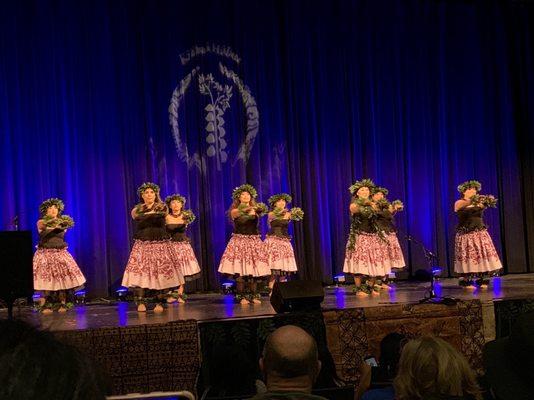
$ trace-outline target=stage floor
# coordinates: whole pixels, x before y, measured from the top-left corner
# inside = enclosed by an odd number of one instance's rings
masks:
[[[172,304],[163,313],[157,314],[151,311],[144,313],[138,313],[134,304],[123,302],[115,302],[108,304],[94,304],[78,306],[64,314],[43,315],[34,311],[29,307],[14,308],[14,316],[28,321],[40,327],[54,331],[62,331],[121,326],[133,326],[147,324],[159,324],[177,320],[195,320],[200,323],[204,322],[243,318],[260,318],[276,314],[265,296],[261,305],[241,305],[234,302],[233,296],[218,294],[190,294],[186,304]],[[346,309],[362,307],[372,307],[416,303],[425,296],[430,283],[424,282],[397,282],[388,290],[383,290],[380,295],[375,295],[362,298],[354,295],[351,286],[325,287],[326,296],[322,306],[323,310]],[[508,299],[534,298],[534,274],[520,274],[494,278],[488,289],[467,290],[459,287],[456,279],[441,279],[436,286],[436,293],[440,296],[452,297],[464,300],[479,299],[484,303]],[[7,309],[1,309],[0,318],[7,317]]]

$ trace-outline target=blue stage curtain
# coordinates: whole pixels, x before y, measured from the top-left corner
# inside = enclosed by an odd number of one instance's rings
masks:
[[[7,1],[0,6],[0,177],[3,188],[0,227],[7,229],[13,217],[18,214],[21,228],[35,231],[39,202],[49,197],[61,197],[77,225],[67,234],[68,246],[88,278],[88,289],[92,294],[105,295],[120,281],[132,243],[133,225],[128,213],[138,200],[135,188],[146,180],[160,183],[163,195],[180,191],[198,217],[188,232],[205,273],[190,289],[214,289],[218,284],[217,266],[232,229],[225,214],[231,202],[231,189],[246,181],[257,186],[261,201],[280,191],[288,191],[305,213],[304,222],[294,224],[293,235],[301,278],[329,281],[342,270],[349,225],[349,184],[365,176],[390,189],[390,198],[404,200],[406,210],[397,216],[400,239],[411,271],[427,266],[420,247],[403,239],[405,233],[417,238],[438,255],[440,265],[452,272],[455,217],[451,208],[458,196],[456,184],[472,178],[482,181],[483,192],[497,195],[500,208],[486,212],[489,229],[508,272],[525,272],[534,269],[534,195],[534,160],[530,146],[534,130],[533,5],[526,1],[267,1],[64,1]],[[179,63],[179,54],[194,46],[208,43],[230,46],[241,58],[240,64],[228,61],[251,91],[258,105],[260,128],[247,163],[234,160],[244,136],[243,110],[236,87],[226,122],[229,159],[219,171],[213,157],[204,156],[202,168],[190,168],[179,158],[169,124],[168,109],[172,92],[188,69]],[[188,147],[207,154],[203,97],[197,94],[197,106],[185,109],[181,132]]]

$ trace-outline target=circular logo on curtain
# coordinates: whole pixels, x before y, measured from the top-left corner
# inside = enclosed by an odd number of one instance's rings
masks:
[[[169,108],[169,119],[177,153],[180,160],[186,163],[189,169],[197,169],[204,174],[207,160],[213,160],[217,170],[221,171],[224,164],[231,163],[233,167],[237,162],[247,163],[250,153],[259,130],[259,114],[257,104],[250,90],[238,74],[224,62],[229,61],[238,65],[241,63],[241,58],[227,46],[208,44],[204,46],[195,46],[180,55],[181,64],[185,67],[195,64],[181,79],[173,92]],[[240,143],[232,143],[236,135],[229,135],[227,131],[228,116],[233,112],[244,113],[243,135]],[[193,121],[200,124],[195,130],[201,138],[188,132],[186,127],[193,125],[188,123],[187,118],[200,118],[199,112],[183,112],[186,96],[192,100],[201,101],[202,106],[201,113],[202,121]],[[192,149],[185,137],[194,137],[193,142],[202,144]],[[242,107],[236,107],[233,111],[231,105],[237,101],[242,103]],[[208,57],[217,59],[215,63],[202,62]]]

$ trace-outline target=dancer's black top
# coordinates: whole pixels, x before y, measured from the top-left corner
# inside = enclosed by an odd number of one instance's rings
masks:
[[[270,225],[270,229],[268,233],[268,235],[276,236],[285,238],[289,238],[288,227],[290,221],[287,219],[275,219],[271,221]]]
[[[374,225],[372,219],[366,216],[365,217],[362,213],[358,212],[351,216],[351,223],[355,231],[355,232],[366,233],[376,233],[375,223]]]
[[[234,233],[238,234],[247,235],[259,235],[258,225],[259,219],[257,215],[246,215],[237,217],[233,220],[234,224]]]
[[[155,213],[151,214],[143,214],[139,215],[136,219],[137,223],[137,230],[133,238],[137,240],[148,241],[156,241],[167,240],[169,239],[169,235],[166,230],[165,225],[165,215],[161,213]]]
[[[484,209],[480,207],[467,207],[460,209],[456,212],[458,217],[458,224],[456,228],[457,232],[462,233],[467,233],[475,231],[483,230],[487,228],[483,221],[483,215]]]
[[[47,249],[63,249],[67,247],[67,244],[64,239],[65,234],[65,230],[60,228],[50,229],[49,228],[44,230],[39,233],[39,239],[38,248]]]
[[[169,234],[172,241],[182,242],[190,240],[186,236],[185,232],[187,224],[183,223],[181,224],[167,224],[166,227],[167,231]]]
[[[377,212],[376,219],[376,224],[379,230],[388,233],[394,232],[396,231],[394,223],[393,214],[390,210],[384,209]]]

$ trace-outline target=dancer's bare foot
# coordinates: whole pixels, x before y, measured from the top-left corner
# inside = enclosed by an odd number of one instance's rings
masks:
[[[166,302],[170,304],[174,303],[178,301],[179,301],[179,300],[172,296],[168,296],[170,297],[167,297]]]
[[[44,297],[40,297],[38,300],[38,306],[43,307],[46,303],[46,298]]]
[[[356,295],[358,297],[368,297],[366,296],[370,295],[362,290],[357,290]]]
[[[44,309],[40,312],[44,315],[48,315],[53,313],[53,310],[49,308],[46,308]]]
[[[162,313],[164,310],[163,306],[161,304],[157,304],[154,308],[154,312],[157,313]]]
[[[142,303],[138,305],[137,310],[139,312],[144,312],[148,311],[146,309],[146,305]]]
[[[240,301],[240,304],[243,305],[248,305],[249,303],[249,302],[246,298],[242,298]]]
[[[260,299],[258,298],[254,298],[252,301],[253,304],[260,304],[262,303]]]
[[[184,297],[178,297],[177,302],[182,304],[186,302],[183,298]]]
[[[59,307],[58,311],[59,313],[63,313],[67,312],[67,307],[63,304]]]
[[[485,278],[480,278],[476,280],[475,284],[482,289],[487,289],[489,284],[489,279]]]

